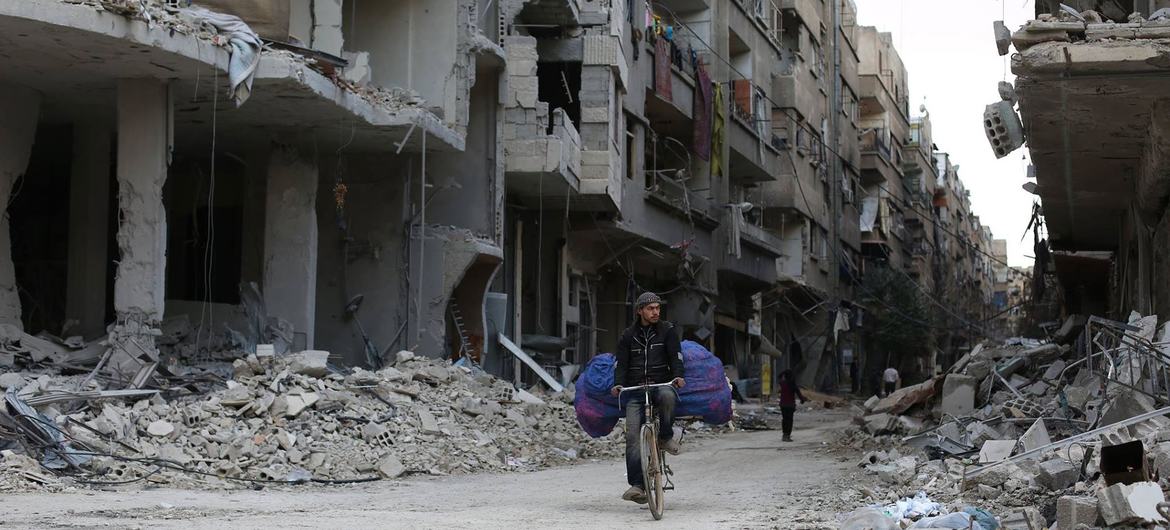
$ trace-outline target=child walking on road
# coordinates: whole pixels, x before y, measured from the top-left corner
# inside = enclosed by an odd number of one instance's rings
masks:
[[[791,434],[793,427],[793,418],[796,407],[796,399],[799,399],[802,404],[806,401],[799,388],[794,380],[791,370],[785,370],[779,374],[779,383],[780,403],[782,415],[783,442],[792,442]]]

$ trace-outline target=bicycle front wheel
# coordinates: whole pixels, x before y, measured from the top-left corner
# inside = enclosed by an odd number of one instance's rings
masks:
[[[649,508],[655,520],[661,520],[665,508],[664,495],[664,481],[662,463],[659,450],[656,430],[650,425],[643,425],[641,431],[640,453],[643,472],[644,485],[647,495]]]

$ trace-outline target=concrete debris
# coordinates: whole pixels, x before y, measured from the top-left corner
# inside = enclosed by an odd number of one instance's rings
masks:
[[[329,355],[328,351],[308,350],[291,355],[289,359],[289,369],[294,373],[314,377],[320,377],[325,376],[328,372],[327,364]]]
[[[327,367],[328,352],[307,351],[260,361],[254,354],[215,370],[231,379],[207,392],[171,392],[135,401],[105,400],[66,415],[54,404],[40,409],[45,424],[57,425],[63,432],[59,445],[44,455],[61,468],[75,465],[86,478],[99,482],[140,478],[145,484],[165,484],[175,487],[243,487],[249,479],[301,482],[312,480],[393,479],[412,474],[446,475],[490,471],[527,470],[585,459],[617,457],[622,452],[621,428],[605,438],[591,439],[577,425],[570,394],[538,396],[482,373],[404,351],[395,356],[396,365],[374,372],[357,369],[347,374],[331,372]],[[44,483],[29,478],[27,471],[6,458],[0,465],[0,490],[57,487],[69,478],[42,471]],[[83,376],[57,376],[21,372],[23,394],[33,398],[53,389],[74,387]],[[167,469],[151,474],[154,467],[121,460],[128,456],[162,457],[203,475]],[[90,461],[73,453],[70,443],[76,443],[99,455]],[[51,440],[53,431],[33,433],[28,434]],[[0,412],[0,434],[8,426]],[[903,471],[913,473],[913,463],[904,463]]]
[[[150,435],[158,437],[165,437],[169,436],[175,432],[175,428],[172,423],[162,420],[157,420],[148,424],[147,431]]]
[[[914,405],[924,402],[934,396],[937,383],[940,378],[933,378],[922,383],[905,387],[898,390],[883,398],[873,407],[872,412],[879,413],[901,414]]]
[[[975,398],[978,382],[974,377],[960,374],[949,374],[944,378],[942,396],[942,413],[954,417],[968,416],[975,408]]]
[[[1023,435],[1020,439],[1024,451],[1031,451],[1037,448],[1047,445],[1051,443],[1051,439],[1043,419],[1038,419]]]
[[[983,463],[998,462],[1006,459],[1011,456],[1017,444],[1016,440],[987,440],[983,445],[979,454],[979,462]]]
[[[895,499],[907,490],[924,491],[953,510],[969,502],[999,515],[1001,528],[1064,528],[1164,524],[1156,508],[1165,498],[1157,481],[1170,477],[1170,410],[1155,399],[1170,391],[1159,370],[1151,370],[1148,357],[1158,355],[1144,341],[1153,341],[1158,319],[1131,314],[1125,338],[1112,339],[1108,362],[1087,363],[1077,324],[1088,320],[1074,314],[1051,344],[1026,339],[975,348],[941,376],[903,389],[883,399],[870,398],[856,418],[860,465],[880,488],[869,498]],[[914,520],[895,520],[904,528],[914,527]],[[888,435],[900,433],[908,436],[899,439]]]
[[[1038,483],[1052,491],[1057,491],[1066,489],[1070,487],[1076,482],[1079,477],[1079,470],[1068,461],[1063,459],[1055,459],[1040,463],[1039,468],[1039,473],[1036,478]]]
[[[1134,484],[1115,484],[1099,491],[1097,495],[1101,516],[1107,525],[1116,525],[1125,523],[1136,524],[1151,524],[1165,521],[1157,511],[1157,505],[1165,501],[1165,497],[1160,486],[1156,483],[1150,482],[1143,482]]]
[[[1073,529],[1080,525],[1097,526],[1099,518],[1098,501],[1095,497],[1075,496],[1062,496],[1057,501],[1056,507],[1057,513],[1056,519],[1058,528]]]

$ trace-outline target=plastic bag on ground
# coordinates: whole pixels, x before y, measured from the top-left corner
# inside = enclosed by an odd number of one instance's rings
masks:
[[[973,515],[963,512],[956,512],[940,516],[923,518],[912,525],[907,529],[950,529],[973,530],[986,530],[983,526],[976,521]]]
[[[704,422],[711,424],[726,424],[732,417],[731,394],[721,362],[707,349],[692,341],[683,341],[684,374],[687,384],[679,393],[679,402],[676,408],[676,416],[700,416]],[[613,385],[613,372],[615,361],[613,354],[603,353],[590,360],[577,380],[575,389],[574,406],[578,421],[586,433],[595,438],[609,434],[623,415],[618,404],[618,399],[609,393]]]
[[[885,508],[886,513],[892,517],[903,519],[917,519],[921,517],[935,515],[941,512],[945,508],[942,504],[932,501],[925,493],[920,491],[913,497],[900,500],[894,504],[890,505]]]
[[[896,519],[890,517],[877,508],[861,508],[847,515],[845,519],[839,526],[839,530],[902,530]]]

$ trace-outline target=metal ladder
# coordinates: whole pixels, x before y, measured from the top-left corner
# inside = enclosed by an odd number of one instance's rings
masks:
[[[465,322],[458,306],[454,301],[450,301],[449,306],[452,320],[454,324],[460,340],[460,357],[470,357],[471,349],[471,344],[466,332]]]

